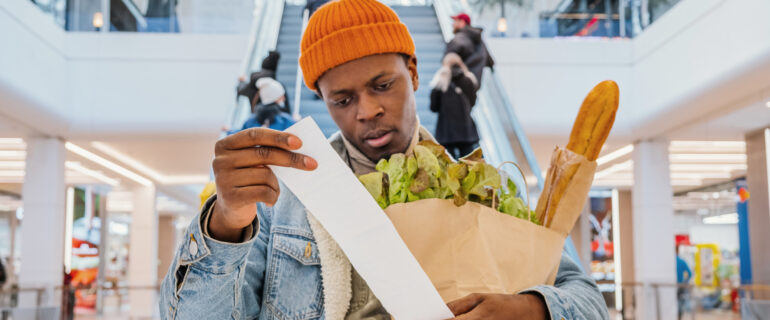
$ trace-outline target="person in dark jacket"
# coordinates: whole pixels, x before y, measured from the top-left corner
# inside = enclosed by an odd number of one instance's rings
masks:
[[[245,79],[240,79],[240,80],[237,90],[237,96],[244,96],[248,98],[253,109],[261,102],[259,94],[258,94],[257,81],[263,78],[269,78],[276,79],[277,68],[280,57],[280,53],[276,51],[269,51],[268,56],[263,59],[260,71],[251,73],[248,83]],[[281,107],[281,111],[287,113],[291,113],[291,110],[288,97],[284,97],[285,101]],[[285,92],[285,86],[281,85]]]
[[[471,117],[470,113],[476,99],[477,79],[462,61],[461,57],[454,53],[448,53],[444,58],[441,66],[430,83],[432,89],[430,97],[430,110],[438,113],[438,118],[435,135],[436,140],[445,147],[453,157],[459,158],[472,152],[478,144],[479,138],[474,121]]]
[[[478,28],[472,27],[470,18],[466,13],[461,13],[453,17],[453,30],[455,34],[454,38],[448,43],[445,51],[445,55],[451,52],[458,54],[469,70],[473,73],[477,80],[478,84],[477,88],[481,86],[482,73],[484,67],[488,67],[493,68],[494,62],[487,49],[482,39],[482,29]]]

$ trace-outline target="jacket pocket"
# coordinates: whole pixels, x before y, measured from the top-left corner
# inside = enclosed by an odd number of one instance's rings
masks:
[[[297,320],[316,319],[321,316],[323,309],[323,300],[320,264],[317,247],[310,234],[306,231],[277,227],[272,230],[271,238],[272,247],[269,265],[267,269],[265,303],[270,312],[278,318],[286,320]]]

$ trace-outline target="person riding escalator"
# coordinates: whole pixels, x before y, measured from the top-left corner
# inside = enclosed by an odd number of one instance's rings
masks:
[[[280,58],[280,53],[276,51],[270,51],[267,56],[263,60],[261,66],[261,70],[250,74],[249,81],[246,81],[245,77],[239,78],[239,84],[237,88],[237,96],[243,96],[249,99],[253,106],[261,102],[257,87],[257,81],[263,78],[269,78],[276,79],[277,69]],[[284,96],[284,101],[281,107],[281,111],[289,114],[291,113],[291,109],[288,97]],[[286,91],[285,86],[281,83],[284,92]]]

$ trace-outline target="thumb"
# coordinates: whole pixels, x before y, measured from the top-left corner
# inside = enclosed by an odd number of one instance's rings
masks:
[[[466,296],[462,298],[449,302],[447,305],[451,312],[456,316],[463,314],[468,312],[474,308],[484,300],[484,296],[481,294],[475,293]]]

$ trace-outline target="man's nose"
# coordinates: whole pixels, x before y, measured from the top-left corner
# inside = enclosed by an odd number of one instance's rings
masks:
[[[365,121],[374,119],[384,114],[384,108],[378,103],[377,99],[368,94],[362,94],[359,99],[359,104],[357,116],[357,120],[361,121]]]

